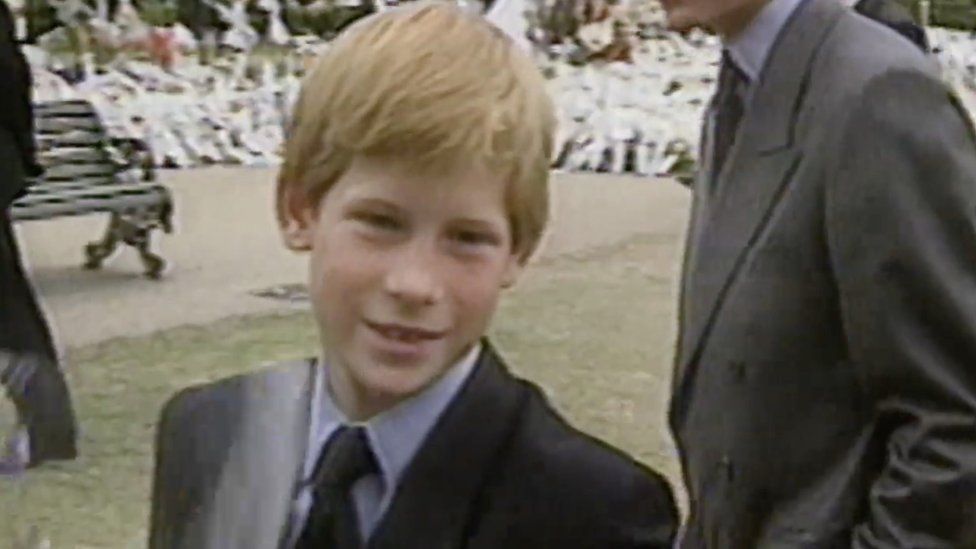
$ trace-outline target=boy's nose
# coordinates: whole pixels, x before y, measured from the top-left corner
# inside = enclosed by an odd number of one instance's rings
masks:
[[[415,249],[402,255],[388,273],[385,282],[387,292],[392,296],[408,305],[419,306],[431,305],[439,301],[443,295],[443,289],[439,278],[436,274],[436,258],[429,254]]]

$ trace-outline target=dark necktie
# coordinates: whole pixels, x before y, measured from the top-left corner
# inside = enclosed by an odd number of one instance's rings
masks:
[[[748,79],[739,67],[733,61],[727,50],[723,50],[722,60],[715,106],[715,129],[713,141],[712,158],[711,189],[715,191],[718,177],[726,160],[728,153],[732,146],[744,111],[744,98]]]
[[[294,549],[352,549],[361,547],[357,518],[351,488],[355,481],[378,470],[376,462],[363,427],[339,427],[330,439],[320,455],[313,473],[313,502],[307,520],[297,543]]]

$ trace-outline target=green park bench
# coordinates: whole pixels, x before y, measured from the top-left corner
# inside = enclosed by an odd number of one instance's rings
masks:
[[[30,186],[26,195],[15,201],[11,209],[11,219],[16,222],[103,213],[111,214],[108,226],[103,238],[85,245],[85,269],[98,269],[122,242],[138,250],[147,278],[159,279],[167,266],[165,260],[150,251],[152,232],[157,229],[172,233],[173,200],[170,191],[157,181],[144,143],[135,139],[111,138],[97,113],[90,103],[80,100],[39,103],[35,108],[35,130],[38,146],[38,158],[46,172]]]

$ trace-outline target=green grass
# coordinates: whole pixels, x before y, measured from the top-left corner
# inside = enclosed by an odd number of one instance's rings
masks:
[[[43,467],[19,481],[0,480],[0,546],[7,547],[15,529],[22,536],[33,525],[57,548],[144,548],[155,422],[162,403],[179,388],[259,367],[263,363],[313,354],[317,344],[311,320],[304,314],[228,319],[209,326],[178,328],[144,338],[117,340],[68,352],[70,380],[82,429],[81,458],[75,462]],[[672,340],[672,264],[661,260],[668,242],[648,237],[584,256],[559,258],[534,266],[501,305],[491,336],[516,371],[542,385],[555,403],[577,426],[625,449],[676,479],[676,467],[664,426]]]

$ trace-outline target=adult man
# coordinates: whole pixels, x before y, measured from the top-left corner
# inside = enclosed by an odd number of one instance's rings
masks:
[[[909,10],[895,0],[845,0],[860,14],[884,24],[895,30],[913,42],[924,51],[929,51],[929,43],[924,28],[916,22]]]
[[[695,185],[681,293],[679,343],[670,415],[690,499],[690,517],[681,543],[688,548],[976,547],[976,239],[976,142],[966,114],[940,80],[933,62],[908,41],[831,0],[664,0],[671,28],[705,26],[719,33],[725,45],[719,90],[706,118],[703,147],[705,161]]]
[[[24,467],[52,459],[70,459],[76,456],[74,417],[66,384],[57,364],[56,354],[50,332],[21,265],[19,253],[7,213],[10,204],[26,190],[29,177],[38,175],[42,169],[36,162],[30,94],[31,85],[29,69],[15,42],[13,18],[5,2],[0,1],[0,92],[0,380],[15,403],[22,427],[8,444],[9,453],[0,459],[0,474],[17,472]]]

